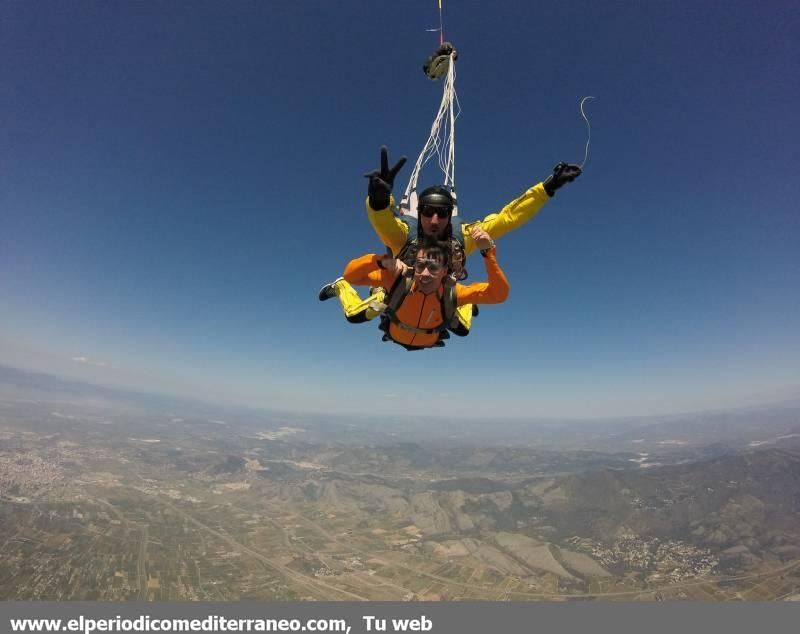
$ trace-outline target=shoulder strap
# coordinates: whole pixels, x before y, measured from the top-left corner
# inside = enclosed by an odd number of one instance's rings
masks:
[[[441,300],[443,321],[440,331],[446,330],[449,326],[454,324],[457,306],[457,298],[455,285],[448,285],[445,286]]]
[[[463,227],[464,223],[460,217],[453,215],[451,219],[452,238],[463,248],[465,243],[464,240],[464,236]]]
[[[399,216],[398,219],[405,224],[408,228],[407,239],[417,236],[418,230],[418,220],[415,216],[406,215],[404,216]]]
[[[416,232],[413,235],[409,233],[409,237],[404,245],[396,257],[407,265],[412,266],[415,258],[418,242],[418,238]]]
[[[387,307],[385,313],[392,321],[396,321],[396,311],[403,302],[410,291],[413,283],[413,277],[407,276],[400,276],[396,279],[391,288],[386,299],[386,303]]]

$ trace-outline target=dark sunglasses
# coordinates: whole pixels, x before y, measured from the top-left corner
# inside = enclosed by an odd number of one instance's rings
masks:
[[[416,260],[414,263],[414,268],[415,272],[420,274],[424,272],[427,267],[430,273],[434,275],[441,271],[444,267],[444,264],[436,260],[425,259],[423,260]]]
[[[435,215],[438,215],[439,218],[449,218],[452,210],[446,207],[442,207],[424,206],[419,209],[419,214],[427,218],[431,218]]]

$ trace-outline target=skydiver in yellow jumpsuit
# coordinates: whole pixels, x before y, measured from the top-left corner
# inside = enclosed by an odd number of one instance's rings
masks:
[[[556,165],[552,174],[503,207],[499,212],[490,214],[480,221],[454,223],[452,216],[454,201],[447,188],[436,186],[427,189],[419,195],[416,223],[395,214],[392,192],[395,177],[406,162],[406,157],[402,157],[391,169],[388,163],[388,150],[385,146],[381,148],[381,168],[366,175],[369,181],[366,205],[369,221],[383,243],[395,254],[400,254],[409,242],[423,235],[444,239],[451,238],[463,245],[464,258],[476,250],[476,245],[470,230],[476,225],[484,230],[495,240],[527,223],[562,186],[578,177],[583,172],[579,166],[561,162]],[[320,302],[338,295],[348,322],[359,323],[375,318],[378,314],[369,305],[384,301],[385,291],[379,288],[363,301],[346,280],[340,278],[322,287],[319,294]],[[472,305],[465,305],[458,308],[459,329],[452,332],[462,336],[468,334],[473,314]],[[416,224],[418,235],[411,235]]]

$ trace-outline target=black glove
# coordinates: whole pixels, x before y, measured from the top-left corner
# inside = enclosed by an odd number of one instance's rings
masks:
[[[582,171],[581,167],[577,165],[560,162],[554,167],[553,173],[543,183],[544,188],[549,197],[553,197],[556,191],[562,187],[566,183],[571,182],[581,175]]]
[[[394,184],[394,179],[405,163],[407,159],[404,155],[390,170],[388,166],[388,151],[386,146],[381,146],[381,167],[379,171],[378,170],[365,174],[369,181],[368,190],[369,204],[372,209],[377,210],[385,209],[390,204],[390,197]]]

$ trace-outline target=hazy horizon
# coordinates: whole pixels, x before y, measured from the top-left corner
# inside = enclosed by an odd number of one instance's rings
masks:
[[[160,406],[160,401],[172,401],[177,405],[270,415],[294,417],[322,416],[331,419],[345,419],[352,417],[359,420],[366,419],[377,422],[373,414],[358,410],[339,412],[332,412],[321,410],[284,410],[264,405],[211,400],[197,395],[173,393],[145,388],[95,382],[82,377],[62,375],[33,368],[16,367],[0,363],[0,371],[11,370],[12,374],[21,373],[25,375],[58,382],[60,387],[73,387],[95,389],[106,394],[110,406],[116,403],[115,399],[153,399],[151,405]],[[543,423],[600,423],[612,421],[628,421],[661,419],[666,420],[687,417],[744,411],[763,408],[776,408],[800,404],[800,390],[796,389],[775,391],[774,398],[753,399],[735,406],[715,407],[691,410],[678,410],[667,412],[623,414],[603,416],[542,416],[532,415],[507,416],[477,414],[473,415],[458,415],[443,413],[416,413],[399,410],[383,413],[379,418],[400,421],[404,419],[461,420],[476,422],[489,418],[493,421]],[[59,389],[51,385],[21,387],[12,381],[6,382],[8,377],[0,373],[0,401],[5,396],[2,391],[3,386],[11,386],[11,396],[15,397],[21,395],[14,390],[53,391]]]

